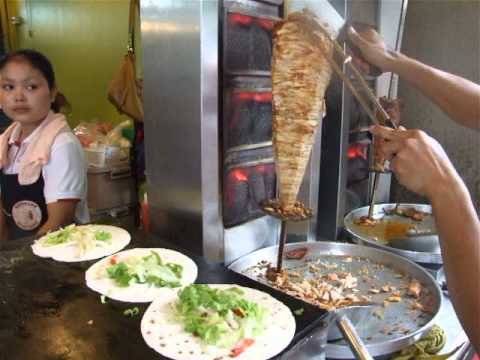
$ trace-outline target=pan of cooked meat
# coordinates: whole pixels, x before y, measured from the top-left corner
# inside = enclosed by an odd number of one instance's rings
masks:
[[[374,206],[372,217],[368,217],[368,206],[359,208],[352,211],[344,217],[344,227],[351,236],[354,242],[387,250],[406,257],[416,262],[428,264],[442,264],[441,250],[435,224],[435,220],[430,205],[422,204],[378,204]]]
[[[285,249],[282,272],[276,273],[276,258],[278,247],[274,246],[258,250],[237,260],[230,265],[230,269],[306,302],[330,311],[352,306],[370,304],[370,314],[354,326],[371,356],[377,356],[389,354],[413,343],[431,328],[440,309],[442,301],[441,291],[437,283],[428,272],[410,260],[387,251],[361,245],[322,241],[317,242],[287,243]],[[351,358],[352,354],[344,340],[338,340],[327,345],[327,357],[340,358]]]

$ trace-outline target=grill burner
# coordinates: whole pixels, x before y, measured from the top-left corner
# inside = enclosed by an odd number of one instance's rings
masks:
[[[274,21],[271,19],[252,16],[234,12],[227,13],[224,54],[226,58],[226,71],[233,73],[237,72],[260,71],[270,71],[271,66],[270,62],[272,53],[272,40],[271,40]]]
[[[224,129],[224,145],[226,150],[230,149],[237,146],[246,145],[271,141],[272,135],[272,125],[271,121],[272,115],[272,96],[271,92],[238,91],[227,94],[226,105],[226,113]]]
[[[368,156],[369,144],[361,143],[354,144],[350,144],[347,155],[348,159],[347,176],[347,185],[351,185],[353,183],[368,179],[369,173],[369,165]]]
[[[347,166],[347,181],[346,196],[345,211],[348,212],[363,205],[368,202],[369,176],[369,150],[370,144],[366,143],[358,142],[356,143],[350,144],[347,154],[348,161]]]
[[[229,227],[265,215],[259,205],[262,200],[274,197],[276,188],[275,169],[273,163],[263,163],[258,165],[244,166],[240,165],[227,170],[224,179],[224,195],[223,200],[224,226]]]

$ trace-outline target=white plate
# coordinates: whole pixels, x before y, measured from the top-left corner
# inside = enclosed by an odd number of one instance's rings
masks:
[[[162,355],[172,359],[181,360],[200,360],[229,359],[230,349],[220,348],[203,344],[200,339],[183,330],[183,325],[172,319],[172,304],[177,298],[178,289],[172,289],[164,293],[162,297],[157,299],[148,307],[141,321],[141,330],[143,338],[149,346]],[[208,286],[224,289],[235,287],[241,288],[245,293],[245,298],[270,310],[270,318],[267,327],[259,337],[255,338],[255,343],[233,359],[238,360],[257,360],[268,359],[276,355],[286,348],[294,337],[296,325],[293,315],[288,307],[265,292],[232,284],[218,284]]]
[[[106,270],[110,263],[112,255],[92,265],[87,271],[85,276],[87,285],[90,289],[115,300],[127,302],[150,302],[169,288],[152,286],[148,284],[132,284],[127,287],[121,287],[117,286],[114,280],[108,277]],[[132,257],[142,257],[150,255],[151,251],[156,251],[164,262],[179,264],[183,267],[182,277],[180,281],[182,287],[192,283],[196,280],[198,272],[196,264],[188,257],[176,251],[162,248],[137,248],[135,249],[127,250],[114,255],[118,261]]]
[[[98,246],[82,255],[78,255],[77,245],[74,243],[61,244],[52,246],[43,246],[40,242],[46,237],[43,237],[36,241],[32,246],[33,253],[39,257],[50,258],[57,261],[66,262],[76,262],[94,260],[113,254],[123,249],[129,244],[131,237],[127,231],[118,227],[107,225],[81,225],[76,227],[87,226],[95,231],[104,231],[111,234],[110,244],[103,242],[97,242]]]

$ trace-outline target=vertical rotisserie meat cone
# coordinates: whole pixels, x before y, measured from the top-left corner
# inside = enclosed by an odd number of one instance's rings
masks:
[[[279,182],[279,196],[282,209],[287,211],[294,206],[310,155],[315,138],[316,131],[320,124],[325,108],[324,95],[332,74],[332,69],[326,57],[331,56],[332,48],[332,43],[326,36],[321,25],[313,14],[305,11],[291,13],[286,19],[276,25],[273,36],[272,82],[273,102],[273,142],[276,165],[276,171]]]

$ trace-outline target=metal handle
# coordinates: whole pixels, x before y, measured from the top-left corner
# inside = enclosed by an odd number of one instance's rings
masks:
[[[365,360],[373,360],[373,358],[368,352],[363,342],[358,335],[354,327],[350,321],[345,315],[342,315],[337,318],[336,323],[343,335],[354,355],[356,359]]]

